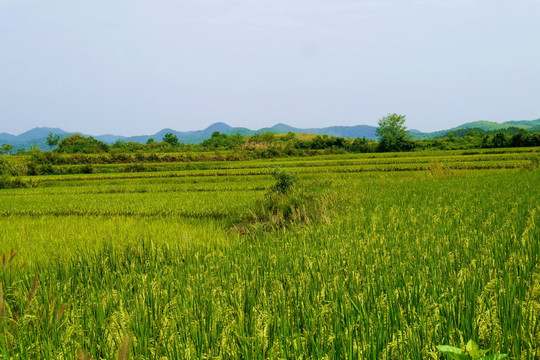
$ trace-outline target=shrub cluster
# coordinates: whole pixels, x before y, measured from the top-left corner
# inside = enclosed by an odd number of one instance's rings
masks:
[[[0,175],[0,189],[26,188],[36,187],[37,183],[34,181],[26,181],[18,177],[14,177],[6,175]]]
[[[317,221],[330,222],[331,210],[336,201],[336,194],[329,191],[313,191],[297,186],[297,176],[277,167],[272,172],[275,182],[265,195],[264,199],[257,201],[254,208],[245,214],[242,215],[240,220],[233,228],[240,233],[258,233],[262,231],[267,231],[282,230],[295,225],[306,225]]]

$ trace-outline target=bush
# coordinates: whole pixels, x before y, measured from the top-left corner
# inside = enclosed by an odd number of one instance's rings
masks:
[[[108,152],[110,147],[107,144],[92,137],[86,137],[79,134],[73,134],[62,139],[59,144],[55,151],[61,153],[70,153],[68,154],[82,153],[87,154]]]
[[[0,175],[6,175],[11,176],[22,175],[23,173],[23,166],[24,165],[11,163],[0,158]]]
[[[26,163],[25,172],[26,175],[34,176],[35,175],[40,175],[40,166],[36,163],[32,161],[28,161],[30,162]]]
[[[36,187],[37,183],[33,181],[25,181],[18,177],[13,177],[5,175],[1,175],[3,176],[0,176],[0,189],[26,188]]]
[[[294,188],[297,182],[297,176],[284,170],[280,168],[276,168],[272,171],[272,175],[277,182],[272,186],[271,191],[279,193],[284,194]]]
[[[94,169],[92,165],[90,164],[85,164],[87,165],[83,165],[80,169],[80,172],[84,174],[90,174],[94,172]]]
[[[243,215],[233,228],[240,233],[257,233],[261,231],[271,231],[279,229],[284,229],[290,226],[308,224],[317,221],[330,222],[330,217],[332,209],[336,202],[336,194],[325,189],[316,189],[312,187],[308,190],[302,188],[296,187],[297,179],[295,175],[278,168],[273,171],[273,175],[276,180],[275,183],[265,195],[264,199],[257,202],[254,209]]]
[[[1,175],[9,173],[9,169],[7,161],[4,160],[0,158],[0,175]]]
[[[50,164],[47,164],[39,166],[39,174],[44,175],[51,175],[56,174],[55,168]]]
[[[121,172],[127,172],[131,173],[136,172],[146,172],[157,171],[157,168],[152,166],[146,166],[143,164],[129,164],[129,165],[119,168],[120,173]]]
[[[56,165],[61,164],[64,162],[64,158],[62,158],[59,154],[51,152],[36,152],[31,155],[30,158],[31,161],[37,164],[44,165]]]

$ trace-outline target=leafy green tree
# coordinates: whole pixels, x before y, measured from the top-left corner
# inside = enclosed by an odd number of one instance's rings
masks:
[[[373,152],[376,150],[376,143],[377,142],[366,139],[365,136],[361,138],[357,138],[350,144],[349,149],[349,151],[360,153],[364,153]]]
[[[326,135],[317,135],[312,139],[311,146],[312,149],[322,149],[326,148],[327,144],[328,136]]]
[[[511,137],[510,144],[510,145],[514,147],[531,146],[529,145],[531,142],[531,138],[530,134],[526,131],[522,129],[520,129],[520,131]]]
[[[122,139],[118,138],[119,139],[116,139],[114,143],[112,145],[113,148],[118,148],[122,149],[123,148],[125,143]]]
[[[219,149],[217,148],[226,149],[234,149],[244,142],[244,138],[241,134],[237,134],[229,135],[215,131],[211,136],[211,137],[203,141],[201,144],[203,148],[214,149]]]
[[[3,144],[1,148],[0,149],[0,154],[11,154],[13,150],[13,145],[9,144]]]
[[[75,134],[64,138],[60,141],[58,148],[54,151],[61,153],[84,153],[88,154],[93,153],[101,153],[109,151],[109,145],[92,137],[86,137],[79,134]]]
[[[501,132],[497,132],[494,136],[492,140],[492,143],[493,147],[498,148],[505,147],[507,146],[509,142],[509,138],[508,137],[505,133]]]
[[[47,144],[51,147],[57,146],[60,140],[60,136],[59,134],[55,134],[51,132],[49,132],[47,138]]]
[[[267,131],[259,135],[261,143],[262,142],[272,143],[274,142],[276,138],[275,134]]]
[[[36,144],[32,144],[30,148],[29,153],[33,154],[40,153],[41,151],[41,150]]]
[[[283,136],[283,141],[290,141],[296,139],[296,134],[292,132],[289,132]]]
[[[147,145],[153,144],[155,143],[155,139],[151,137],[152,138],[149,138],[146,142]]]
[[[376,130],[376,134],[379,139],[379,151],[387,152],[388,151],[404,151],[412,149],[413,145],[405,125],[405,115],[401,115],[394,113],[381,118],[378,122],[379,127]]]
[[[178,138],[177,136],[171,133],[166,133],[163,138],[163,141],[170,144],[170,145],[174,147],[178,146],[179,143]]]

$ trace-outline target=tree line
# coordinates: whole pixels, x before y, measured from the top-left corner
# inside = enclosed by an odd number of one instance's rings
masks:
[[[216,131],[207,139],[198,144],[184,144],[172,133],[165,134],[160,142],[151,137],[145,144],[118,140],[110,145],[94,138],[76,134],[61,138],[58,134],[49,133],[47,144],[53,148],[52,152],[62,154],[91,154],[150,153],[199,152],[230,150],[247,152],[251,153],[253,158],[261,158],[292,155],[297,156],[305,155],[311,151],[325,151],[331,153],[351,152],[358,153],[427,150],[448,150],[467,149],[540,146],[540,133],[532,133],[520,128],[510,128],[489,132],[479,129],[462,129],[435,139],[414,139],[405,126],[405,116],[393,113],[380,119],[376,133],[379,141],[362,138],[354,139],[325,135],[303,138],[294,133],[278,134],[268,132],[250,136],[235,134],[230,135]],[[11,154],[14,146],[3,144],[0,148],[0,154]],[[36,146],[27,151],[22,148],[16,153],[20,154],[41,152]]]

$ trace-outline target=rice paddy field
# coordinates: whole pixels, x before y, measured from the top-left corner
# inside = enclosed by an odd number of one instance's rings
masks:
[[[537,148],[492,150],[373,154],[350,154],[244,161],[158,162],[136,172],[124,172],[126,164],[94,164],[93,173],[32,176],[38,187],[0,190],[0,253],[4,253],[0,274],[0,359],[444,359],[435,346],[444,343],[463,348],[470,338],[494,353],[507,353],[511,359],[540,359],[540,174]],[[298,176],[297,187],[309,190],[313,199],[328,199],[327,212],[283,227],[260,227],[244,232],[238,224],[245,214],[252,214],[275,182],[270,171],[278,166]],[[25,158],[14,156],[8,161],[23,162]]]

